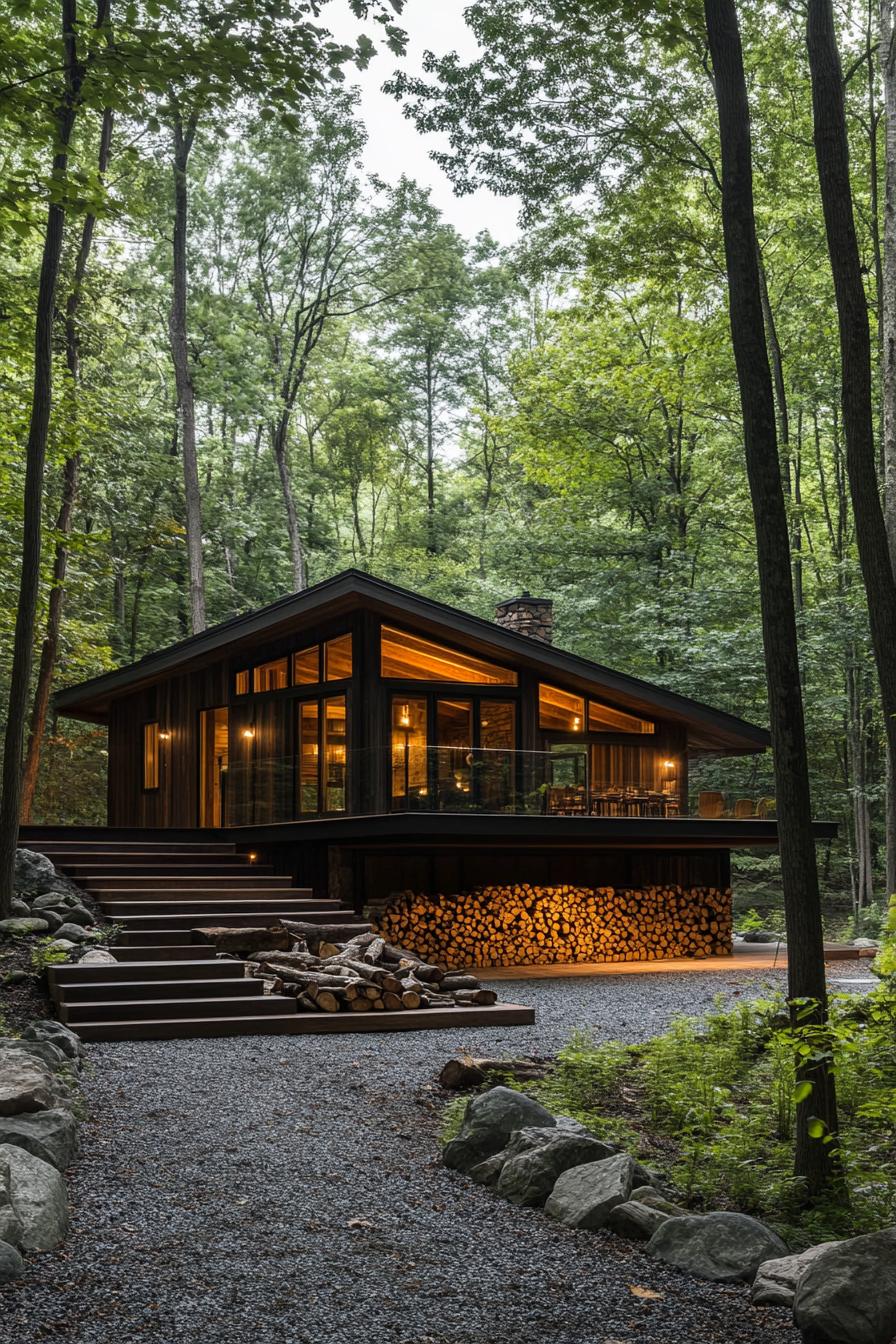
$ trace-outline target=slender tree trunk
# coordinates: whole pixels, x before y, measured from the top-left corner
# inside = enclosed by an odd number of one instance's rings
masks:
[[[435,499],[435,380],[431,353],[427,351],[425,379],[426,383],[426,473],[427,495],[427,550],[430,555],[436,554]]]
[[[883,81],[885,137],[885,189],[883,255],[880,303],[882,337],[882,457],[885,522],[892,569],[896,570],[896,0],[880,0],[880,59]],[[890,748],[888,735],[886,806],[886,886],[888,897],[896,893],[896,754]]]
[[[0,803],[0,918],[10,914],[22,791],[22,759],[40,579],[43,481],[52,402],[53,320],[65,225],[65,208],[61,198],[68,167],[68,149],[76,116],[83,71],[78,59],[76,31],[77,13],[75,0],[61,0],[60,12],[65,87],[56,116],[56,146],[52,166],[54,191],[48,208],[36,307],[32,401],[25,457],[22,558],[5,732]]]
[[[731,333],[741,397],[746,464],[756,527],[758,573],[774,761],[779,839],[788,946],[789,999],[814,1001],[814,1022],[825,1021],[826,993],[822,925],[812,819],[787,520],[776,431],[774,394],[765,338],[753,200],[750,118],[737,14],[733,0],[704,0],[720,131],[722,167],[722,215],[728,278]],[[814,1196],[828,1181],[834,1146],[808,1138],[808,1120],[814,1114],[835,1134],[837,1124],[834,1081],[824,1060],[814,1064],[798,1064],[797,1073],[813,1083],[812,1097],[796,1106],[795,1170]]]
[[[193,634],[206,629],[204,566],[202,546],[202,513],[196,442],[195,397],[187,335],[187,310],[188,164],[196,130],[195,115],[185,122],[176,114],[173,121],[174,158],[173,162],[174,196],[172,298],[169,315],[169,333],[177,396],[177,406],[184,477],[186,542],[191,626]]]
[[[896,581],[879,493],[874,426],[870,325],[854,219],[849,168],[849,152],[841,65],[837,45],[831,0],[810,0],[808,7],[807,44],[813,95],[814,140],[829,255],[837,304],[841,357],[841,393],[846,452],[846,463],[860,566],[866,593],[871,635],[881,695],[889,761],[896,757]],[[891,791],[887,814],[894,807]],[[884,351],[885,379],[889,359]],[[894,860],[888,854],[888,869]]]
[[[66,458],[63,469],[61,502],[56,521],[56,542],[45,632],[32,708],[23,776],[21,822],[30,823],[39,769],[51,689],[57,660],[64,599],[64,589],[69,553],[69,543],[78,491],[81,460],[79,451]],[[88,214],[84,220],[71,291],[67,300],[65,318],[65,350],[72,395],[72,420],[77,434],[77,396],[80,383],[80,340],[77,321],[96,223],[96,215]],[[98,160],[99,177],[104,177],[108,164],[113,126],[113,111],[107,108],[103,114]]]
[[[292,571],[293,591],[302,592],[307,585],[305,558],[288,457],[288,435],[289,421],[286,416],[281,416],[274,425],[273,438],[273,448],[286,512]]]

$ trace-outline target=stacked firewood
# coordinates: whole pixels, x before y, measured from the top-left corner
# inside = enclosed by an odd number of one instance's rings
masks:
[[[637,890],[570,886],[542,887],[525,885],[490,886],[468,893],[432,897],[406,892],[377,915],[376,930],[387,942],[398,943],[424,958],[453,968],[584,962],[617,962],[684,957],[702,958],[731,952],[732,934],[730,891],[702,887],[652,886]]]
[[[330,1013],[345,1012],[397,1011],[439,1007],[491,1006],[498,996],[470,975],[448,973],[445,966],[427,960],[369,931],[342,939],[340,926],[317,925],[283,919],[281,924],[293,939],[290,951],[276,949],[254,952],[247,959],[249,974],[267,979],[272,992],[294,995],[300,1010]]]

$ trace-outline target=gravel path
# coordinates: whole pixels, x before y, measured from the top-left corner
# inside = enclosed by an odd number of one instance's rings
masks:
[[[634,1246],[608,1235],[562,1229],[537,1211],[516,1209],[437,1164],[437,1110],[421,1091],[447,1056],[465,1045],[480,1053],[552,1051],[579,1025],[605,1036],[636,1040],[658,1032],[674,1012],[711,1008],[716,994],[762,994],[780,976],[706,973],[501,983],[502,996],[537,1006],[536,1026],[397,1034],[109,1044],[92,1047],[85,1087],[91,1115],[82,1132],[84,1154],[72,1176],[73,1232],[63,1251],[32,1258],[25,1279],[0,1293],[0,1343],[58,1340],[73,1344],[247,1344],[640,1344],[800,1344],[786,1311],[750,1309],[745,1289],[706,1285],[659,1265]],[[651,1289],[658,1297],[638,1298],[629,1285]]]

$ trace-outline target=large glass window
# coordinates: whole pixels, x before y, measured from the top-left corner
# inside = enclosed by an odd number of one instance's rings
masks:
[[[609,745],[593,744],[591,748],[592,788],[598,792],[620,790],[629,792],[635,791],[648,795],[665,795],[677,789],[677,764],[655,749],[623,745]]]
[[[218,827],[224,824],[226,814],[225,795],[229,758],[229,713],[227,707],[217,707],[200,711],[200,779],[199,824],[204,827]]]
[[[547,684],[539,684],[539,721],[541,727],[548,730],[578,733],[583,731],[585,720],[585,702],[584,698]]]
[[[253,670],[253,691],[257,693],[277,690],[286,688],[289,684],[288,658],[284,657],[256,666]]]
[[[479,704],[480,744],[483,749],[491,750],[514,751],[516,744],[516,707],[514,702],[483,700]]]
[[[317,644],[308,648],[296,652],[293,656],[293,680],[295,685],[316,684],[320,681],[320,649]]]
[[[414,806],[416,800],[425,799],[428,792],[427,767],[427,703],[425,699],[396,696],[392,700],[391,729],[391,787],[393,803],[397,800],[404,806]]]
[[[323,773],[324,807],[325,812],[342,812],[346,810],[347,751],[347,716],[345,696],[331,697],[323,702],[324,722],[324,769]]]
[[[160,782],[160,726],[157,722],[148,722],[143,725],[143,790],[155,790],[159,788]]]
[[[588,713],[588,724],[591,732],[611,732],[641,734],[654,734],[656,725],[651,721],[613,708],[595,700],[589,700]]]
[[[328,641],[324,646],[325,680],[329,681],[345,679],[352,676],[352,637],[350,633]]]
[[[383,626],[381,634],[381,674],[384,678],[474,684],[517,685],[517,673],[491,662],[406,632]]]
[[[319,736],[319,706],[316,700],[302,702],[299,707],[299,774],[298,789],[299,815],[317,814],[320,809],[319,771],[320,767]]]
[[[250,687],[250,675],[248,669],[241,669],[235,674],[234,689],[236,695],[245,695],[249,693]]]

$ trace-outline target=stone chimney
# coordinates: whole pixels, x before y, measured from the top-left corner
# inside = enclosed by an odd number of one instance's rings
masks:
[[[525,590],[520,597],[502,602],[496,606],[496,621],[499,626],[540,641],[551,644],[553,635],[553,602],[549,599],[534,598]]]

